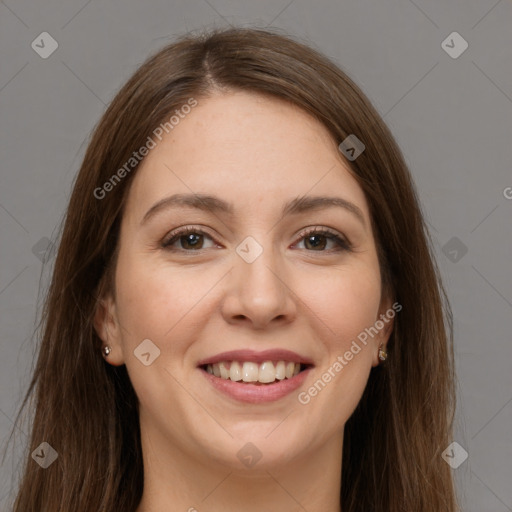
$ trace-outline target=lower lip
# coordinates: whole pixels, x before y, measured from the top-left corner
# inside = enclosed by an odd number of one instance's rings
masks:
[[[200,368],[201,371],[214,388],[228,396],[242,402],[251,403],[262,403],[276,401],[290,394],[301,386],[312,368],[307,368],[295,376],[289,379],[285,379],[269,384],[263,384],[259,385],[251,383],[243,383],[217,377]]]

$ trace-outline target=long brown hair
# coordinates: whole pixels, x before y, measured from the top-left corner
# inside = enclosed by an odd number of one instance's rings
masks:
[[[313,49],[273,31],[237,28],[185,36],[148,59],[119,91],[95,129],[72,192],[42,320],[44,327],[36,368],[22,407],[35,407],[26,461],[14,508],[16,512],[39,511],[64,512],[135,511],[143,493],[143,471],[137,399],[124,365],[116,368],[106,363],[100,355],[101,342],[93,327],[93,317],[102,291],[111,288],[123,208],[137,165],[110,188],[107,196],[99,199],[97,191],[130,159],[134,151],[143,146],[156,128],[192,98],[200,101],[217,90],[242,90],[265,94],[293,103],[323,123],[338,144],[352,133],[365,143],[365,151],[349,165],[368,200],[385,289],[402,307],[388,343],[388,358],[385,365],[373,368],[361,401],[345,426],[340,504],[343,512],[458,511],[450,467],[442,460],[441,453],[450,444],[455,404],[451,312],[433,255],[432,246],[412,180],[399,149],[384,122],[360,89],[331,61]],[[45,440],[58,452],[58,459],[43,471],[29,456]]]

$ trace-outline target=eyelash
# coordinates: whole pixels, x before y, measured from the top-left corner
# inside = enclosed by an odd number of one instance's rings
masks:
[[[324,227],[316,227],[312,228],[307,228],[300,232],[299,237],[299,242],[309,236],[316,235],[326,236],[330,240],[334,241],[338,245],[338,249],[324,250],[320,251],[308,250],[308,252],[327,252],[327,253],[344,251],[348,252],[352,252],[352,245],[348,240],[341,237],[336,232]],[[191,233],[206,236],[214,241],[213,237],[203,230],[192,226],[188,226],[171,233],[170,238],[162,240],[161,247],[169,251],[192,253],[198,253],[204,249],[195,250],[177,249],[170,247],[183,236]]]

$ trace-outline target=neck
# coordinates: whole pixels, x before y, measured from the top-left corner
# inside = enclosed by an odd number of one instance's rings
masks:
[[[263,510],[285,510],[289,512],[340,512],[341,461],[343,438],[343,432],[327,440],[321,445],[304,452],[300,457],[282,466],[277,462],[269,466],[257,464],[250,469],[244,470],[215,461],[213,457],[202,457],[186,453],[177,445],[172,445],[157,432],[149,432],[141,426],[141,434],[144,463],[144,492],[137,512],[155,512],[163,510],[190,512],[226,512],[242,510],[246,512],[259,512]]]

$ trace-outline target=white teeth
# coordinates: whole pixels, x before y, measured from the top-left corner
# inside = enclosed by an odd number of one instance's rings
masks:
[[[259,371],[258,364],[249,362],[244,362],[242,370],[243,382],[257,382],[258,380]]]
[[[260,364],[253,362],[225,361],[207,365],[206,370],[209,373],[224,380],[241,381],[249,383],[254,382],[258,382],[266,384],[291,378],[299,373],[301,367],[300,363],[280,361],[275,362],[271,361],[266,361]]]
[[[234,381],[238,381],[242,380],[242,370],[239,363],[235,361],[231,363],[229,372],[229,376],[230,380]]]
[[[221,362],[222,363],[219,363],[220,374],[221,378],[226,379],[228,379],[230,374],[230,372],[228,368],[226,367],[225,363]]]
[[[259,370],[258,381],[262,383],[270,383],[275,381],[276,377],[276,371],[274,366],[272,362],[268,361],[261,364]]]
[[[276,379],[281,380],[285,379],[286,375],[285,374],[285,362],[283,361],[279,361],[276,365],[275,369],[276,371]]]
[[[295,368],[295,364],[292,362],[288,362],[286,365],[285,374],[286,378],[290,378],[293,376]]]

